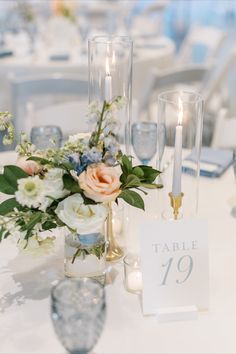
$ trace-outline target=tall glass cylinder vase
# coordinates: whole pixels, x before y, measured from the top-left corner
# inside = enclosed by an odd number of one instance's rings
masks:
[[[160,169],[163,171],[162,178],[164,186],[162,193],[163,194],[162,203],[162,216],[167,219],[176,219],[193,217],[197,214],[198,200],[198,188],[200,165],[200,157],[202,138],[203,114],[203,100],[199,93],[183,91],[169,91],[161,93],[158,97],[158,137],[157,142],[158,146],[157,151],[164,153],[161,163],[159,158]]]
[[[130,154],[130,138],[131,116],[132,94],[132,66],[133,48],[132,41],[129,37],[123,36],[97,36],[90,40],[89,41],[89,102],[96,101],[109,103],[115,100],[119,96],[123,97],[125,102],[123,108],[116,112],[117,128],[115,132],[117,139],[122,146],[125,153]]]

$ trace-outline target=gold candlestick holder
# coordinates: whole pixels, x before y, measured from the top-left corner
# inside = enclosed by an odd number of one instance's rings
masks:
[[[107,238],[108,244],[106,258],[107,261],[115,261],[123,257],[124,253],[123,251],[116,241],[113,229],[112,218],[112,204],[110,201],[108,204],[108,208],[107,227]]]
[[[179,209],[180,209],[182,205],[182,200],[184,195],[185,194],[181,192],[178,196],[174,196],[171,191],[169,194],[171,205],[171,206],[173,209],[174,220],[178,220],[179,216]]]

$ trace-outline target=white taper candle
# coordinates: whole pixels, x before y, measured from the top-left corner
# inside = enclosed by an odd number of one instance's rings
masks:
[[[109,65],[108,56],[106,59],[106,72],[105,81],[104,98],[106,102],[110,102],[112,98],[112,78],[110,74]]]
[[[179,196],[181,193],[181,183],[182,163],[182,133],[183,125],[182,127],[183,113],[183,105],[180,97],[179,100],[179,105],[178,103],[179,108],[178,121],[178,125],[176,126],[175,135],[175,147],[174,158],[173,175],[172,190],[172,194],[175,196]]]

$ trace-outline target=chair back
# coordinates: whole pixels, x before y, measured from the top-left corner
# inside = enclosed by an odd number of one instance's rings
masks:
[[[236,119],[235,117],[231,118],[228,117],[228,113],[227,109],[223,108],[219,111],[219,112],[216,118],[215,127],[211,146],[214,148],[225,148],[232,149],[236,148]]]
[[[49,106],[54,100],[68,100],[68,98],[72,100],[78,99],[79,100],[87,98],[88,92],[88,84],[86,80],[70,75],[65,76],[61,74],[54,74],[49,76],[38,77],[20,78],[10,77],[10,83],[12,106],[12,111],[15,122],[16,133],[18,133],[25,129],[25,114],[27,103],[35,99],[36,103],[42,97],[46,99]],[[43,104],[45,107],[45,102]]]
[[[223,43],[226,37],[226,33],[219,29],[214,27],[207,26],[193,25],[190,29],[181,47],[177,60],[178,64],[199,64],[208,63],[212,62]]]
[[[152,100],[153,94],[166,90],[173,89],[177,86],[183,89],[187,86],[189,91],[193,87],[196,91],[196,84],[201,82],[204,78],[209,70],[208,66],[193,66],[183,69],[178,69],[168,70],[161,72],[157,70],[152,70],[147,80],[143,90],[143,94],[139,101],[139,106],[141,112],[148,110],[148,106]]]
[[[26,132],[29,134],[33,126],[38,126],[55,125],[60,127],[63,133],[64,138],[66,138],[70,135],[73,135],[79,133],[89,132],[90,129],[87,117],[87,106],[88,108],[87,100],[82,101],[74,101],[61,103],[48,106],[46,108],[38,109],[35,108],[32,102],[28,102],[27,106],[26,123]]]

